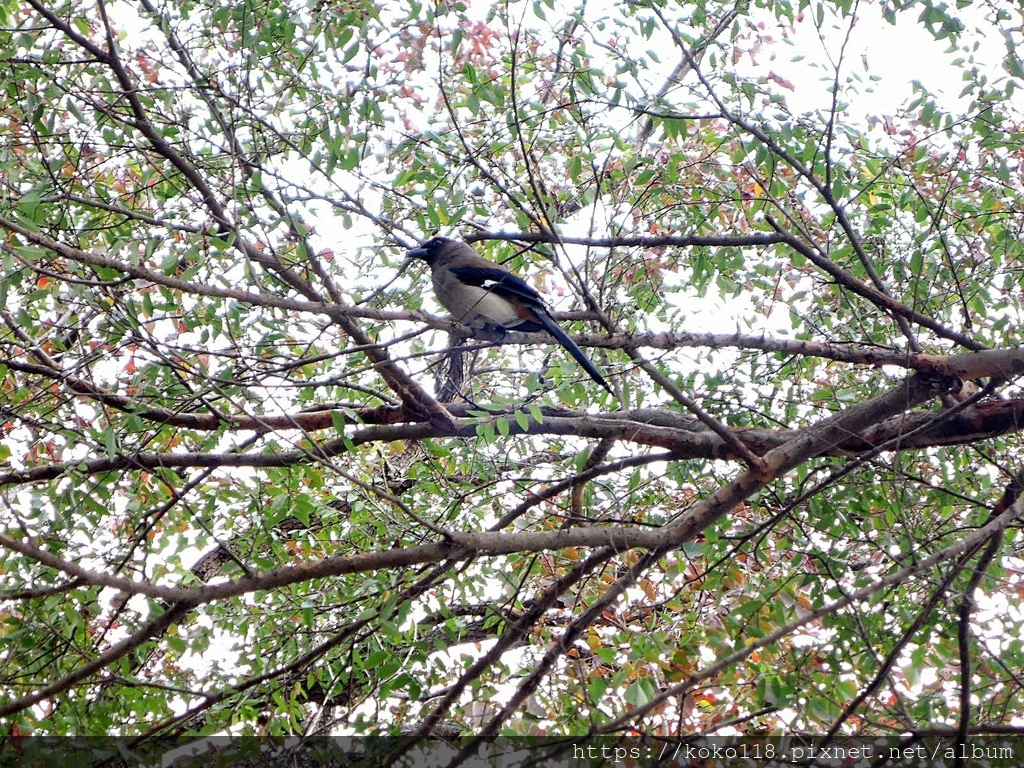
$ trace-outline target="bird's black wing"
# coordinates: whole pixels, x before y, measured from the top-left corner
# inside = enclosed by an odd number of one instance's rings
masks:
[[[521,302],[531,307],[544,306],[542,298],[536,290],[518,276],[498,268],[476,267],[451,267],[451,271],[460,281],[470,285],[481,287],[511,301]]]
[[[502,269],[483,267],[451,267],[452,272],[459,280],[470,285],[481,287],[526,309],[522,321],[509,329],[529,332],[545,330],[561,345],[594,380],[610,392],[614,392],[600,372],[550,315],[539,293],[519,277]]]

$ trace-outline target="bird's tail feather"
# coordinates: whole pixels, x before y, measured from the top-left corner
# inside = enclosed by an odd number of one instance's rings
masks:
[[[541,311],[535,311],[535,316],[548,333],[552,335],[560,345],[564,347],[576,361],[591,377],[595,381],[611,393],[615,393],[598,369],[547,312]]]

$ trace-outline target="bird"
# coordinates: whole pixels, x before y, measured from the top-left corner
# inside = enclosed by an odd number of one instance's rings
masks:
[[[598,369],[553,319],[540,294],[525,281],[502,266],[482,257],[467,243],[445,237],[434,237],[407,251],[406,257],[424,260],[431,269],[433,286],[437,299],[453,316],[455,320],[472,328],[502,334],[507,331],[537,332],[543,330],[552,336],[596,382],[614,395],[612,388]]]

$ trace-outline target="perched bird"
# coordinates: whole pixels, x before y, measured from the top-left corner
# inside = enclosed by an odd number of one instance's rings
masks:
[[[538,292],[524,281],[501,266],[482,257],[467,243],[443,237],[435,237],[408,251],[406,257],[423,259],[432,269],[432,283],[438,300],[458,321],[476,329],[502,333],[509,330],[528,332],[545,331],[561,344],[595,381],[614,394],[610,386],[596,367],[553,319]]]

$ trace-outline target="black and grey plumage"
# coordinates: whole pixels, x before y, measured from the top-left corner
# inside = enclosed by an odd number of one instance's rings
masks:
[[[512,330],[526,332],[546,331],[565,349],[596,382],[613,394],[611,387],[597,368],[554,320],[539,293],[522,279],[501,266],[482,257],[467,243],[443,237],[435,237],[408,251],[406,257],[422,259],[431,267],[433,287],[438,300],[458,321],[474,329],[501,332]]]

